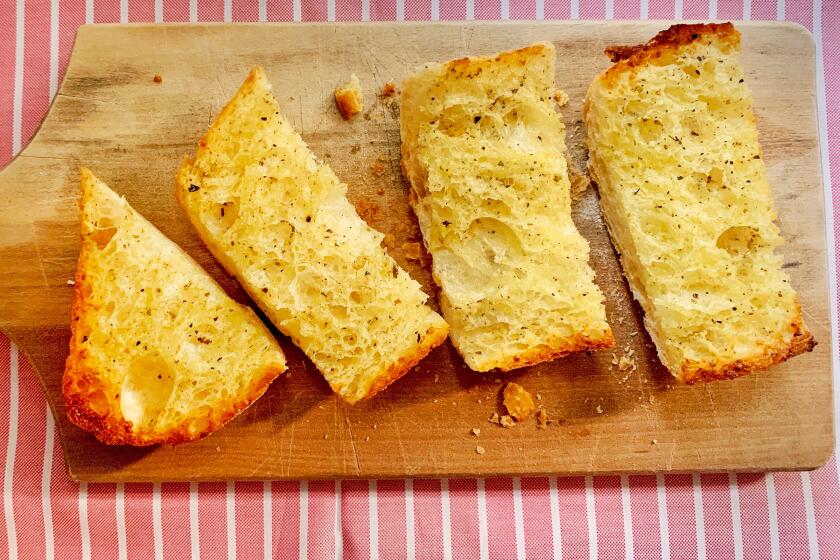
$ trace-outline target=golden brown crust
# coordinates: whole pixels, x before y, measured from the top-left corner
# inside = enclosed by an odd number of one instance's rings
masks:
[[[796,320],[790,324],[795,332],[790,344],[766,348],[762,353],[743,359],[732,362],[701,363],[689,361],[684,362],[677,377],[684,383],[689,384],[736,378],[758,370],[762,370],[774,365],[785,361],[801,353],[812,350],[817,344],[798,314]]]
[[[444,322],[442,327],[429,327],[425,336],[413,347],[411,352],[402,356],[395,362],[381,375],[375,381],[368,390],[367,394],[356,400],[344,399],[352,404],[358,400],[367,399],[378,393],[403,376],[415,365],[431,352],[435,348],[443,343],[448,335],[448,326]]]
[[[562,337],[539,346],[523,354],[512,357],[505,361],[494,365],[495,368],[505,372],[520,368],[554,360],[575,353],[610,348],[615,345],[613,334],[609,329],[601,338],[593,338],[578,334],[567,337]]]
[[[532,57],[544,54],[547,46],[545,43],[536,43],[525,47],[511,51],[502,52],[491,58],[483,57],[466,57],[447,62],[444,66],[445,71],[451,73],[451,77],[456,79],[465,77],[470,78],[480,75],[484,69],[500,65],[511,67],[527,65]]]
[[[736,50],[740,47],[740,34],[730,21],[723,23],[689,24],[680,24],[674,25],[659,33],[652,39],[646,43],[640,45],[628,46],[619,45],[607,47],[605,52],[615,64],[602,74],[602,78],[609,80],[619,74],[647,64],[678,48],[692,43],[696,41],[708,41],[714,38]]]

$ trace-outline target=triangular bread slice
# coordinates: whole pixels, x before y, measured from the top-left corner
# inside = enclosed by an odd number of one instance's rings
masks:
[[[320,163],[291,125],[282,117],[263,69],[255,68],[201,141],[195,159],[186,161],[178,174],[177,197],[202,239],[227,270],[233,273],[268,317],[306,353],[336,392],[350,403],[370,396],[392,383],[447,338],[448,326],[426,303],[428,297],[417,283],[380,246],[384,236],[364,223],[346,197],[346,187],[326,164]]]
[[[270,383],[285,369],[285,358],[276,340],[251,309],[234,301],[198,264],[88,170],[82,168],[81,209],[82,244],[75,281],[70,349],[62,382],[69,420],[109,444],[150,445],[160,443],[177,443],[197,439],[221,427],[263,394]]]
[[[564,124],[554,102],[555,48],[549,43],[538,43],[524,48],[487,57],[471,57],[426,66],[403,81],[400,114],[403,168],[412,188],[411,203],[418,218],[426,246],[433,258],[433,276],[441,288],[441,309],[451,328],[452,341],[470,368],[477,371],[508,370],[543,362],[575,352],[611,347],[615,342],[606,318],[604,299],[588,263],[589,246],[572,221],[570,183],[567,168]]]

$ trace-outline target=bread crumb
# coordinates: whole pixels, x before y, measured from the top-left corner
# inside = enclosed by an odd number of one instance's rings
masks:
[[[220,446],[216,446],[215,450],[218,452],[221,452],[221,450]]]
[[[546,429],[549,422],[548,413],[543,409],[538,410],[536,417],[537,419],[537,425],[538,429]]]
[[[470,433],[474,436],[479,436],[480,434],[480,428],[476,427],[475,427],[471,429]]]
[[[621,356],[618,362],[618,367],[620,371],[625,372],[632,372],[636,370],[636,364],[634,359],[630,356]]]
[[[535,397],[537,401],[541,401],[542,399],[541,394],[537,393],[536,392]]]
[[[500,418],[500,422],[499,422],[502,427],[507,428],[513,427],[516,423],[512,417],[508,415],[505,415]]]
[[[603,409],[601,405],[600,404],[596,406],[596,413],[599,414],[603,414]]]
[[[439,375],[440,374],[436,373],[434,375],[434,383],[438,383],[439,381]]]
[[[629,336],[634,337],[638,335],[638,331],[634,331],[629,334],[631,335]]]
[[[657,440],[658,439],[652,439],[651,442],[652,445],[656,445],[658,443]]]
[[[384,155],[380,155],[371,165],[370,170],[371,174],[374,178],[378,178],[382,177],[385,173],[386,169],[386,164],[388,160]]]
[[[380,206],[374,202],[362,199],[355,204],[356,209],[359,215],[364,221],[369,223],[373,221],[377,220],[381,217]]]
[[[386,97],[390,97],[395,95],[397,91],[397,85],[393,82],[387,82],[383,87],[382,96]]]
[[[569,103],[569,96],[565,91],[561,90],[556,90],[554,96],[554,98],[558,106],[562,107]]]
[[[578,201],[590,186],[590,180],[588,175],[580,172],[571,165],[568,165],[568,174],[570,181],[570,190],[572,201]]]
[[[484,448],[481,446],[476,446],[475,451],[477,454],[482,455],[485,453],[485,448]]]
[[[655,400],[653,395],[649,395],[648,398],[648,402],[651,404],[655,404]]]
[[[372,427],[372,429],[376,430],[377,428],[377,424],[373,424]]]
[[[72,279],[70,279],[66,281],[66,284],[69,286],[73,286],[75,285],[75,281]]]
[[[351,74],[350,81],[342,87],[336,88],[334,93],[336,104],[342,116],[345,120],[349,120],[363,110],[363,104],[361,86],[358,78],[355,74]]]
[[[163,80],[161,75],[159,74],[155,74],[153,77],[153,82],[158,84],[162,83]]]
[[[517,383],[511,382],[505,386],[503,393],[504,399],[503,404],[511,416],[518,421],[522,421],[530,417],[534,412],[536,408],[530,393]]]
[[[324,433],[323,438],[325,440],[329,439],[328,438],[328,434],[326,433]]]
[[[371,441],[370,440],[370,436],[366,436],[364,441],[367,442]]]
[[[492,413],[488,420],[490,423],[499,424],[500,422],[500,418],[498,413],[494,412],[495,413]]]

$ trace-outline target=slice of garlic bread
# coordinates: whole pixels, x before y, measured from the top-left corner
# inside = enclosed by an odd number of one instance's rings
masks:
[[[776,218],[753,113],[752,100],[739,60],[740,36],[732,24],[675,25],[644,45],[607,49],[615,64],[596,78],[589,89],[584,109],[590,153],[590,171],[599,189],[602,209],[631,287],[645,314],[645,323],[664,365],[679,379],[687,383],[733,377],[766,367],[812,348],[815,344],[801,317],[797,296],[782,268],[782,257],[774,251],[784,242],[774,222]]]
[[[418,218],[426,246],[432,256],[434,278],[441,288],[441,308],[451,328],[451,339],[471,369],[478,371],[508,370],[545,361],[574,352],[613,346],[612,332],[606,320],[603,298],[588,262],[589,247],[572,222],[570,187],[566,163],[565,128],[554,103],[554,46],[545,42],[485,58],[466,58],[425,67],[402,83],[401,128],[403,169],[412,186],[411,202]]]
[[[285,369],[285,357],[274,338],[251,309],[232,300],[199,265],[89,171],[82,168],[81,216],[82,242],[75,283],[71,328],[70,352],[63,377],[63,392],[70,421],[109,444],[150,445],[160,443],[177,443],[197,439],[221,427],[263,394],[270,383]]]
[[[270,319],[307,354],[337,393],[350,403],[372,395],[403,375],[432,349],[445,341],[449,329],[441,317],[426,305],[427,294],[379,245],[384,236],[371,228],[360,218],[346,196],[346,187],[326,164],[319,163],[297,132],[281,115],[263,69],[255,68],[201,141],[194,160],[186,161],[178,174],[177,197],[199,234],[226,269],[234,274]]]

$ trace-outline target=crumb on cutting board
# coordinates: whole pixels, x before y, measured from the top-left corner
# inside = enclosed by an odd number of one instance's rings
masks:
[[[345,120],[349,120],[362,111],[363,107],[362,91],[359,79],[355,74],[351,74],[350,81],[342,87],[336,88],[334,94],[337,106],[342,116]]]
[[[389,97],[394,96],[397,92],[397,85],[393,82],[387,82],[383,87],[382,96]]]
[[[569,96],[565,91],[561,90],[557,90],[554,95],[554,98],[558,106],[562,107],[566,105],[569,101]]]
[[[500,417],[500,425],[505,428],[509,428],[514,427],[516,423],[513,418],[509,415],[505,415]]]
[[[517,383],[511,382],[505,386],[503,393],[504,399],[503,403],[509,414],[517,421],[522,421],[530,417],[536,409],[533,399],[530,393]]]
[[[548,425],[549,421],[548,414],[544,409],[540,409],[537,413],[537,425],[538,429],[546,429]]]
[[[385,174],[386,170],[386,165],[388,162],[388,158],[384,155],[380,155],[375,159],[370,168],[371,175],[375,178],[380,178]]]
[[[153,77],[153,82],[158,84],[162,83],[163,80],[161,75],[159,74],[155,74]]]
[[[485,448],[481,446],[476,446],[475,451],[477,454],[482,455],[485,453]]]

